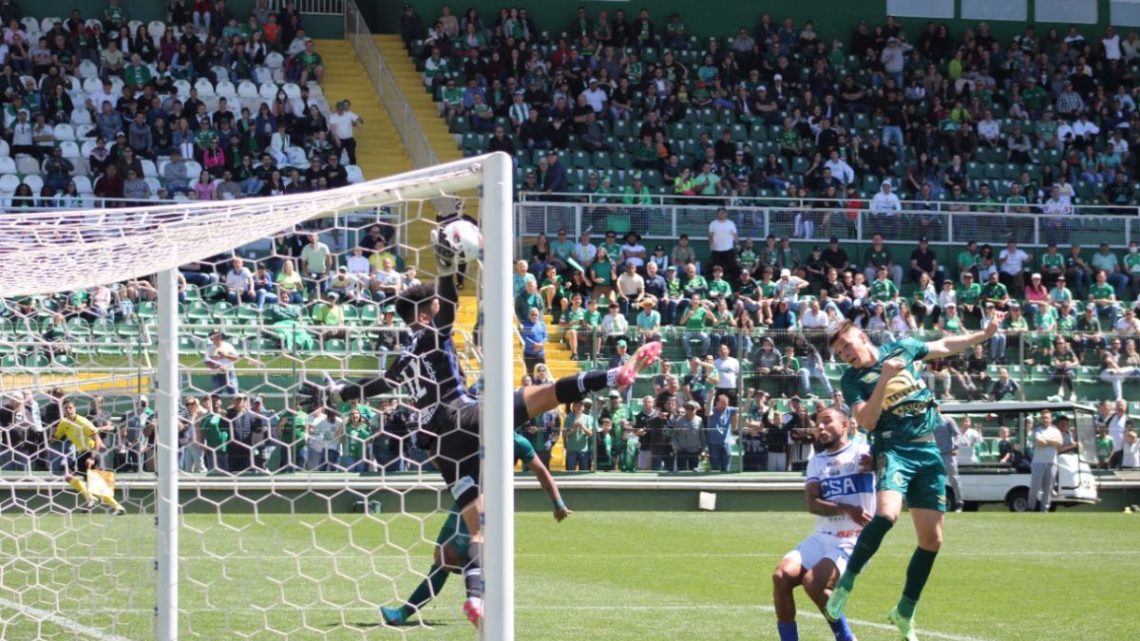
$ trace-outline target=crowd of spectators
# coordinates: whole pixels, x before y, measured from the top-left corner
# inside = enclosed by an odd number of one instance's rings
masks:
[[[562,24],[536,24],[524,8],[504,9],[491,18],[473,9],[458,17],[445,4],[437,17],[425,21],[408,5],[401,20],[403,37],[454,132],[463,133],[465,151],[501,150],[517,154],[527,191],[622,196],[632,205],[646,192],[742,200],[768,196],[866,202],[886,179],[907,199],[981,204],[982,210],[1040,211],[1065,216],[1074,203],[1102,205],[1113,211],[1134,211],[1136,163],[1132,149],[1139,123],[1133,87],[1140,53],[1140,35],[1078,26],[1041,33],[1031,24],[1013,39],[998,40],[984,21],[958,34],[933,21],[911,34],[889,15],[881,25],[860,22],[848,39],[824,40],[811,22],[779,21],[765,13],[758,24],[730,34],[692,34],[679,14],[655,16],[646,8],[627,15],[623,8],[591,14],[581,7]],[[632,182],[643,170],[645,183]]]
[[[216,200],[306,192],[337,187],[363,179],[356,165],[354,128],[364,124],[345,99],[330,108],[319,85],[325,68],[291,0],[276,13],[260,0],[247,16],[236,16],[223,0],[190,3],[172,0],[168,20],[144,24],[132,18],[118,0],[110,0],[95,17],[74,9],[67,18],[27,18],[15,2],[4,3],[0,55],[0,110],[3,114],[0,168],[0,192],[9,208],[87,208],[96,197],[109,206],[168,199]]]

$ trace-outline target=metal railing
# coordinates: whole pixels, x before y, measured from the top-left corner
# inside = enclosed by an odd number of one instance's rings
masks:
[[[343,15],[345,12],[345,0],[294,0],[298,12],[302,14],[313,15]],[[268,5],[270,9],[276,12],[281,10],[286,3],[285,0],[269,0]]]
[[[362,13],[354,0],[344,0],[345,35],[369,77],[401,140],[405,149],[417,169],[437,165],[438,160],[427,137],[377,45]]]
[[[969,240],[1003,246],[1011,238],[1026,246],[1044,247],[1051,241],[1063,247],[1070,243],[1095,246],[1102,242],[1124,248],[1134,239],[1140,239],[1140,216],[1104,213],[1056,216],[1040,213],[1016,213],[906,209],[896,212],[874,212],[866,209],[816,208],[797,206],[728,206],[729,217],[735,222],[741,239],[752,238],[758,241],[757,252],[768,234],[798,241],[825,243],[832,235],[843,241],[869,242],[874,232],[882,233],[888,244],[917,245],[918,236],[926,236],[932,245],[964,246]],[[575,240],[584,231],[591,230],[598,243],[604,230],[613,230],[620,235],[634,230],[645,240],[675,240],[683,233],[694,239],[705,239],[709,223],[722,205],[691,201],[681,204],[629,205],[618,202],[588,203],[568,199],[564,201],[526,199],[515,206],[520,251],[525,238],[545,234],[553,240],[558,230],[565,229]]]

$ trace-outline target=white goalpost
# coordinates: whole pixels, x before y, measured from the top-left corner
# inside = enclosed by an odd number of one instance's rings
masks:
[[[485,603],[482,639],[514,641],[514,472],[512,399],[514,363],[512,159],[497,152],[334,190],[273,198],[15,214],[0,216],[0,298],[10,302],[0,314],[0,402],[15,419],[51,405],[81,407],[108,447],[92,458],[117,470],[110,491],[128,510],[124,517],[76,508],[83,500],[63,477],[71,447],[44,423],[0,443],[0,543],[0,638],[190,641],[219,639],[366,639],[379,620],[375,606],[397,603],[426,575],[436,530],[449,513],[450,496],[407,420],[408,397],[401,391],[375,402],[305,413],[297,404],[296,387],[303,380],[374,377],[397,351],[402,329],[390,312],[402,283],[389,290],[389,256],[421,271],[400,276],[433,282],[434,251],[426,239],[438,216],[478,209],[484,245],[483,258],[465,277],[456,340],[469,385],[481,380]],[[270,285],[253,303],[201,270],[203,283],[188,283],[182,265],[226,265],[240,247],[245,260],[289,273],[295,260],[299,285]],[[317,278],[299,241],[296,256],[278,250],[303,233],[327,248],[330,267]],[[345,270],[374,229],[391,242],[370,245],[371,276]],[[203,355],[216,336],[237,347],[230,374]],[[468,327],[481,310],[481,351]],[[104,288],[112,287],[110,310],[96,306]],[[458,613],[459,598],[435,606]],[[335,445],[328,438],[327,425],[340,425]],[[232,404],[223,411],[200,409],[215,402]],[[369,435],[349,430],[368,421]]]

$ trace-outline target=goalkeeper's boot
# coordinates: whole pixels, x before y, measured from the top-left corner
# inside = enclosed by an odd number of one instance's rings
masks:
[[[640,370],[651,365],[657,361],[661,354],[662,344],[659,340],[642,345],[625,364],[619,368],[615,378],[615,386],[619,389],[625,389],[634,383]]]
[[[918,637],[915,628],[913,618],[906,618],[901,615],[897,607],[892,609],[888,615],[888,620],[899,629],[901,641],[918,641]]]
[[[115,509],[112,513],[113,516],[123,516],[127,514],[126,508],[120,505],[119,507]]]
[[[379,610],[383,623],[389,626],[402,626],[408,624],[403,609],[399,607],[385,607],[381,606]]]
[[[846,603],[850,595],[850,590],[838,584],[833,589],[825,607],[827,619],[831,621],[837,621],[843,616]]]
[[[79,509],[85,512],[89,512],[93,510],[100,505],[97,499],[92,498],[81,505]]]
[[[469,597],[465,602],[463,606],[463,611],[469,621],[479,629],[483,619],[483,608],[484,606],[483,599],[476,597]]]

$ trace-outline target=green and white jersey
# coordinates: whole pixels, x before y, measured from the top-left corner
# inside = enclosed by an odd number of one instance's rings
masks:
[[[730,284],[726,280],[715,278],[709,282],[708,289],[709,298],[727,298],[732,296],[732,289]]]
[[[977,283],[973,283],[968,287],[962,287],[957,293],[957,301],[962,304],[975,305],[979,302],[982,294],[982,287]]]
[[[845,397],[853,408],[855,404],[866,402],[871,396],[879,380],[883,361],[893,358],[902,358],[907,365],[888,383],[882,403],[882,412],[872,435],[877,448],[915,441],[931,434],[941,423],[933,394],[925,385],[922,375],[923,365],[921,361],[929,353],[926,344],[911,338],[905,338],[898,341],[885,344],[879,348],[878,360],[873,366],[865,368],[849,368],[842,376],[840,384]]]
[[[1140,275],[1140,253],[1130,253],[1125,255],[1124,261],[1127,271],[1131,274],[1136,275]]]
[[[1115,291],[1113,287],[1106,282],[1104,283],[1093,283],[1089,289],[1089,296],[1091,300],[1115,300]]]
[[[1046,253],[1041,258],[1041,268],[1047,271],[1062,270],[1064,269],[1064,258],[1062,255],[1055,253]]]
[[[869,293],[871,298],[876,301],[883,302],[888,302],[897,298],[899,291],[891,279],[885,279],[881,280],[877,279],[871,283]]]

